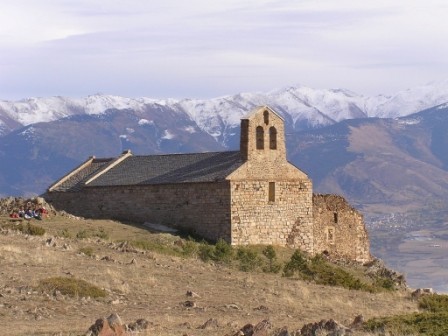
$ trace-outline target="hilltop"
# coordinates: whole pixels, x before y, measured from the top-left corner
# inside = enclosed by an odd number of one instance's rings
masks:
[[[0,281],[0,313],[4,333],[10,335],[74,335],[83,334],[97,318],[117,313],[127,322],[143,318],[149,321],[148,335],[233,335],[247,323],[257,323],[268,318],[274,329],[287,326],[289,331],[299,330],[306,323],[317,322],[323,319],[334,319],[347,326],[360,314],[367,320],[373,317],[408,313],[417,311],[417,302],[411,300],[409,292],[405,290],[368,292],[321,285],[272,273],[264,273],[259,270],[244,272],[234,266],[217,262],[204,262],[194,254],[187,253],[190,241],[175,234],[153,232],[146,227],[106,220],[88,220],[61,213],[50,212],[50,217],[31,223],[46,230],[43,236],[25,234],[17,230],[19,225],[6,217],[0,218],[0,258],[2,266]],[[71,297],[56,290],[42,289],[42,280],[55,278],[84,280],[104,291],[106,297],[88,298],[80,296]],[[217,326],[210,329],[196,329],[210,319],[217,319]],[[287,260],[293,251],[286,249],[281,249],[277,251],[280,260]],[[186,295],[188,291],[194,292],[194,297]]]

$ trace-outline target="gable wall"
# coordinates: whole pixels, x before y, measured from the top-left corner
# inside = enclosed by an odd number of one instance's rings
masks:
[[[90,218],[110,218],[127,221],[159,223],[193,231],[207,239],[216,240],[221,237],[230,243],[230,191],[228,182],[221,183],[209,183],[158,185],[118,187],[86,188],[81,192],[51,192],[44,197],[58,209],[62,209],[75,215]]]
[[[269,182],[263,181],[235,181],[231,183],[232,197],[231,209],[232,231],[232,242],[236,245],[261,244],[287,246],[298,248],[313,254],[312,209],[312,188],[309,180],[295,182],[289,181],[275,181],[275,201],[269,201]]]
[[[302,172],[287,161],[284,134],[284,122],[278,115],[265,108],[261,108],[242,122],[241,137],[241,150],[247,161],[227,178],[231,181],[231,209],[232,243],[237,245],[256,244],[270,244],[300,248],[309,252],[313,252],[312,184],[310,179]],[[269,129],[275,127],[277,134],[277,144],[276,149],[270,149]],[[262,127],[264,135],[263,149],[257,148],[257,127]],[[269,201],[269,182],[275,183],[275,201]],[[268,111],[268,121],[265,117],[264,111]]]

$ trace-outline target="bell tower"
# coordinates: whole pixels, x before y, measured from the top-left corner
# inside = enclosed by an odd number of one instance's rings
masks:
[[[284,130],[284,119],[267,106],[263,106],[256,109],[249,115],[241,120],[241,127],[240,150],[242,155],[245,160],[262,160],[275,161],[282,160],[286,161],[286,152]]]

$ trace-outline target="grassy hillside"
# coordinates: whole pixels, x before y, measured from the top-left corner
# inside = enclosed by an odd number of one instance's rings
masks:
[[[143,318],[150,321],[149,335],[231,335],[247,323],[255,324],[268,318],[275,327],[287,326],[290,331],[298,330],[306,323],[332,318],[347,326],[360,313],[365,319],[417,312],[418,304],[410,299],[408,292],[403,291],[351,289],[318,284],[320,276],[318,269],[323,261],[307,259],[310,269],[303,271],[293,256],[293,250],[276,248],[274,256],[262,246],[249,249],[232,249],[224,244],[210,245],[172,234],[152,232],[146,228],[112,221],[101,221],[78,219],[71,216],[55,215],[32,224],[45,230],[44,235],[29,235],[18,230],[19,224],[5,217],[1,218],[0,251],[1,272],[0,283],[0,317],[6,335],[49,335],[61,332],[64,336],[84,333],[96,319],[117,312],[125,322]],[[195,329],[211,318],[218,319],[218,326],[211,330]],[[345,268],[343,277],[357,277],[363,281],[361,269]],[[284,265],[293,262],[292,273],[287,276],[279,269],[268,267],[277,264]],[[194,297],[186,296],[187,290],[196,293]],[[23,231],[27,232],[27,224],[22,224]]]

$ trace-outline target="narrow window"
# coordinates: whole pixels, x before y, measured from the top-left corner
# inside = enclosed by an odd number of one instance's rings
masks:
[[[277,149],[277,132],[275,127],[270,127],[269,132],[270,145],[270,149]]]
[[[334,227],[328,227],[327,230],[327,242],[330,244],[334,244],[335,242],[335,231]]]
[[[258,126],[256,129],[256,148],[259,149],[264,149],[264,130],[262,126]]]
[[[269,113],[266,109],[263,114],[264,118],[264,123],[267,125],[269,122]]]
[[[275,202],[275,182],[269,182],[269,193],[268,198],[269,202]]]
[[[336,212],[334,212],[334,216],[333,220],[334,218],[334,223],[338,223],[338,213]]]

